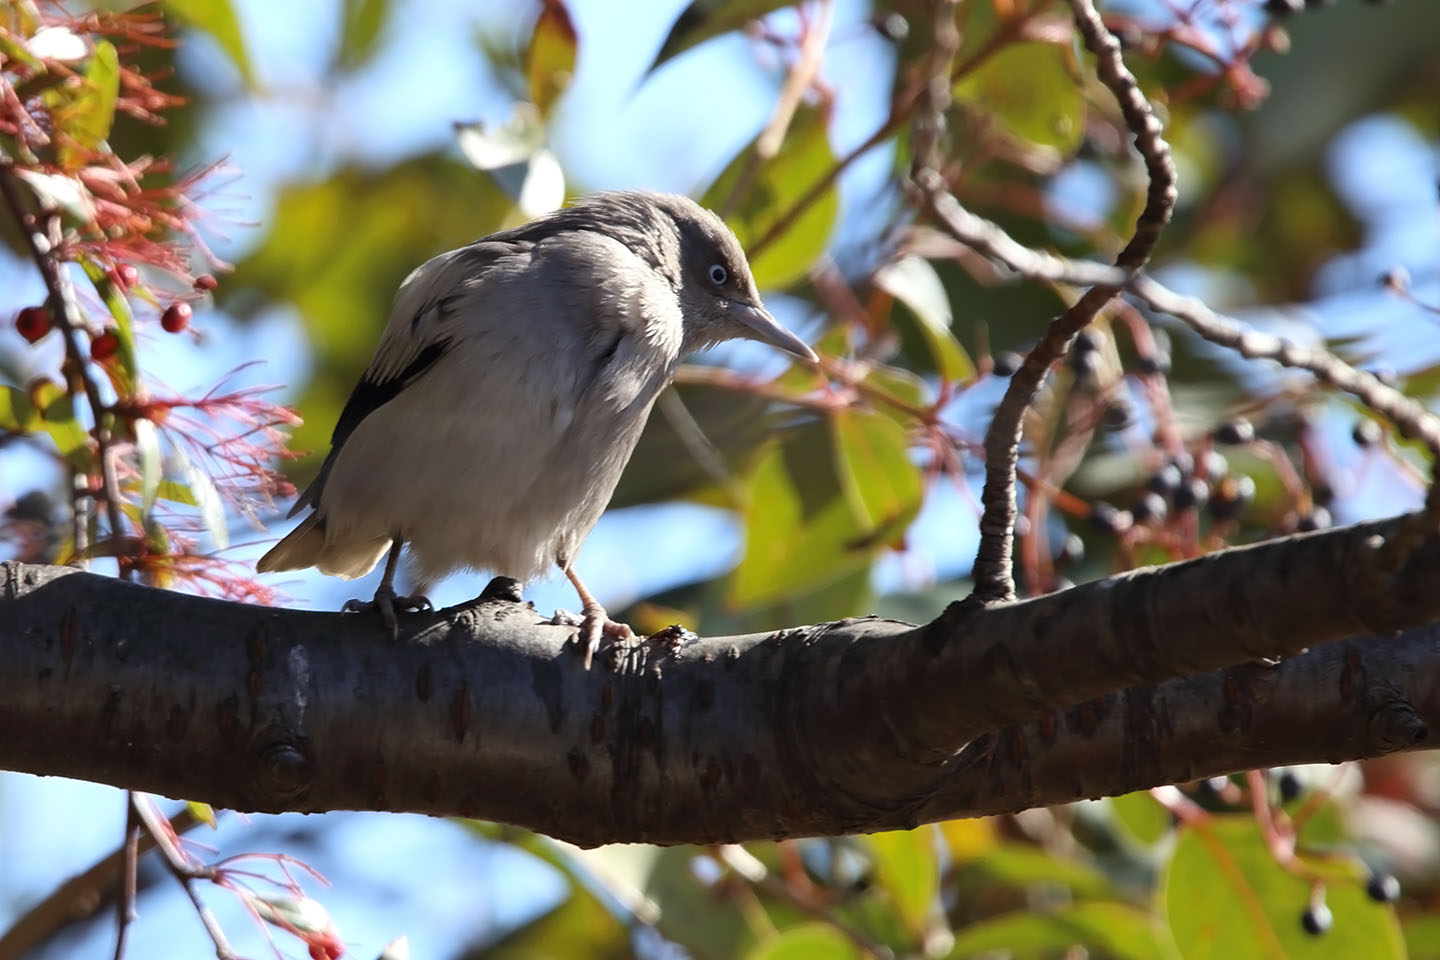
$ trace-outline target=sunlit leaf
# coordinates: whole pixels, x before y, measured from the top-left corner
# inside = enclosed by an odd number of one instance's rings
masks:
[[[761,457],[749,478],[750,501],[745,510],[745,554],[730,583],[728,603],[743,610],[781,600],[796,593],[805,592],[868,567],[877,547],[872,530],[861,527],[835,475],[835,454],[828,430],[810,428],[797,432],[785,445],[772,445]]]
[[[834,167],[835,158],[829,142],[823,111],[811,106],[798,109],[777,155],[754,167],[754,143],[748,145],[734,158],[702,198],[701,204],[722,214],[748,253],[756,285],[762,289],[781,289],[802,278],[825,251],[838,214],[838,197],[833,182],[797,217],[789,221],[782,231],[759,251],[756,244],[792,213],[799,200]]]
[[[198,502],[194,495],[186,485],[175,481],[162,479],[158,485],[156,495],[158,499],[162,499],[191,506],[198,506]]]
[[[1281,866],[1263,839],[1254,818],[1245,814],[1212,817],[1203,824],[1182,829],[1163,882],[1164,905],[1173,935],[1186,960],[1270,960],[1277,958],[1366,958],[1372,960],[1400,959],[1406,955],[1400,929],[1392,907],[1370,901],[1363,888],[1363,871],[1355,861],[1341,858],[1305,857],[1305,867],[1326,881],[1326,902],[1334,917],[1331,929],[1321,937],[1303,930],[1300,920],[1312,894],[1310,880]]]
[[[938,825],[943,840],[952,863],[959,863],[967,861],[983,854],[994,848],[998,842],[995,821],[990,818],[969,818],[944,821]]]
[[[976,70],[960,78],[954,89],[956,99],[993,116],[1009,134],[1022,141],[1051,147],[1066,155],[1078,146],[1084,133],[1085,103],[1082,90],[1074,72],[1069,48],[1057,44],[1030,42],[1010,45],[984,61]]]
[[[67,140],[61,144],[60,155],[62,163],[66,168],[73,169],[88,162],[90,153],[108,138],[113,120],[119,89],[119,59],[115,46],[101,39],[96,44],[78,93],[55,117],[56,126],[66,132]]]
[[[74,397],[52,381],[42,379],[31,386],[30,401],[40,415],[40,425],[51,437],[60,453],[79,472],[88,472],[93,464],[88,431],[76,418]]]
[[[863,537],[878,545],[892,545],[900,538],[919,510],[923,493],[921,470],[908,459],[908,440],[905,429],[893,419],[877,413],[842,410],[830,419],[834,435],[837,472],[844,495]]]
[[[934,361],[936,369],[944,380],[952,382],[970,379],[975,373],[974,365],[952,331],[953,314],[948,296],[939,276],[928,260],[911,255],[889,263],[876,272],[874,279],[876,285],[907,306],[914,315]]]
[[[1116,819],[1135,839],[1145,844],[1152,844],[1168,834],[1172,828],[1171,814],[1146,791],[1139,791],[1113,798],[1108,801]]]
[[[929,826],[907,831],[893,831],[869,835],[865,839],[873,854],[876,879],[893,903],[905,925],[917,936],[922,935],[932,914],[936,909],[939,886],[939,872],[935,829]]]
[[[998,847],[964,864],[956,873],[968,875],[977,883],[986,887],[1002,886],[1020,890],[1049,887],[1065,888],[1074,898],[1095,899],[1114,899],[1118,894],[1112,883],[1099,871],[1071,860],[1020,844],[1010,843]]]
[[[792,5],[794,0],[706,0],[693,0],[678,17],[647,72],[652,71],[663,63],[709,39],[740,28],[749,22],[781,8]]]
[[[213,829],[217,828],[217,821],[215,813],[210,804],[196,801],[187,801],[186,805],[191,815],[197,820]]]
[[[0,429],[11,432],[22,433],[30,432],[39,426],[38,413],[30,397],[23,391],[16,387],[0,385]]]
[[[352,70],[363,65],[373,56],[376,41],[389,15],[390,9],[390,0],[344,0],[339,45],[337,53],[337,64],[343,69]]]
[[[833,925],[819,923],[809,923],[786,929],[756,946],[745,955],[745,960],[860,960],[864,955],[854,942]]]
[[[138,358],[134,332],[133,314],[125,294],[99,263],[86,259],[81,265],[96,289],[115,323],[113,328],[117,336],[118,346],[112,362],[107,362],[104,368],[117,392],[123,395],[131,393],[139,382]]]
[[[547,114],[558,96],[568,87],[575,68],[578,38],[569,14],[562,0],[542,0],[542,10],[534,27],[526,54],[525,70],[531,99],[543,115]]]
[[[229,0],[162,0],[162,6],[177,19],[209,34],[232,60],[247,86],[253,86],[254,79],[239,21]]]
[[[1090,902],[1077,904],[1055,913],[1028,911],[1012,913],[973,923],[959,930],[947,960],[967,960],[972,957],[1002,955],[1009,960],[1040,960],[1075,955],[1074,947],[1084,948],[1090,956],[1101,956],[1113,960],[1180,960],[1180,955],[1170,940],[1162,920],[1142,910],[1119,903]]]

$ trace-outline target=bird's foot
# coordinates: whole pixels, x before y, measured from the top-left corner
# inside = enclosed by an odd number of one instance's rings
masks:
[[[423,596],[398,596],[392,588],[383,586],[378,589],[371,601],[363,601],[352,598],[342,606],[342,613],[367,613],[371,611],[378,611],[383,623],[389,628],[393,637],[398,637],[398,623],[397,612],[415,613],[432,612],[434,608],[429,599]]]
[[[580,616],[558,608],[550,620],[551,624],[579,627],[574,641],[582,652],[584,668],[589,671],[595,653],[599,648],[603,637],[608,636],[620,643],[627,643],[637,640],[637,635],[628,624],[612,620],[599,604],[585,606]]]

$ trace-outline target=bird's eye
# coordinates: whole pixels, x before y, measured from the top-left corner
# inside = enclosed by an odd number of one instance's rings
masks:
[[[709,279],[716,285],[724,285],[728,278],[728,272],[723,265],[717,263],[710,266],[708,272]]]

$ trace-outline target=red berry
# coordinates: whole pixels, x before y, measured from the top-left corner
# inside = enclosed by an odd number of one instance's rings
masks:
[[[111,274],[112,281],[123,291],[129,289],[137,284],[140,278],[137,268],[127,263],[120,263],[113,270]]]
[[[192,315],[192,308],[188,303],[176,301],[169,306],[163,313],[160,321],[164,330],[171,333],[179,333],[186,329]]]
[[[34,343],[46,335],[50,330],[52,326],[50,315],[46,308],[39,306],[34,306],[23,309],[17,316],[15,323],[17,331],[27,342]]]
[[[193,283],[194,288],[198,291],[209,292],[215,290],[219,283],[213,275],[206,273],[195,277]]]
[[[118,337],[114,330],[108,329],[92,340],[91,345],[91,358],[97,361],[104,361],[114,356],[118,350],[119,344]]]

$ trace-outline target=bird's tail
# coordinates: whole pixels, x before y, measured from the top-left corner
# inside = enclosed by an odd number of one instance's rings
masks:
[[[354,579],[368,574],[390,548],[392,540],[387,537],[341,542],[327,542],[325,529],[317,514],[312,513],[261,558],[255,565],[258,573],[299,569],[314,566],[324,573],[347,579]]]

